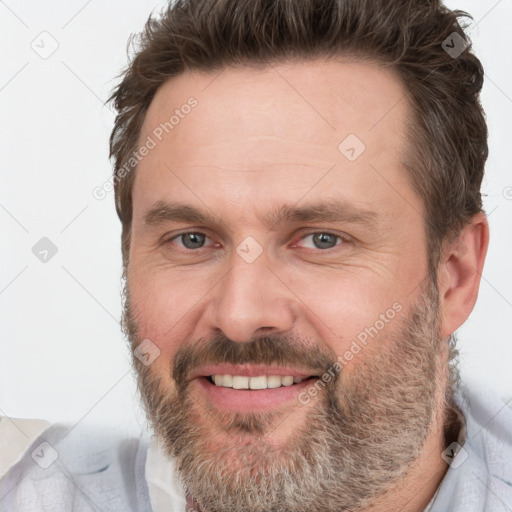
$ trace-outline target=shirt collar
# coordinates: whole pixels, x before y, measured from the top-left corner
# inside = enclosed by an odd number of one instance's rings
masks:
[[[456,427],[458,430],[458,434],[456,442],[461,446],[465,443],[467,430],[466,421],[464,416],[457,405],[455,405],[454,410],[457,418],[456,423]],[[439,491],[444,480],[444,477],[432,498],[423,512],[429,512],[431,509],[439,492]]]
[[[185,511],[186,507],[186,500],[183,488],[177,477],[172,459],[168,457],[156,436],[152,436],[149,443],[145,468],[145,472],[152,512],[167,512],[171,510]]]

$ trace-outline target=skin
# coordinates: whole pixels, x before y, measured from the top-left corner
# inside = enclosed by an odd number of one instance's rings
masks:
[[[174,385],[168,370],[178,348],[191,339],[196,340],[219,332],[241,344],[261,334],[293,333],[342,355],[355,337],[398,301],[407,313],[428,273],[423,200],[415,193],[402,164],[407,141],[406,121],[411,116],[405,88],[390,71],[375,64],[340,58],[337,62],[320,59],[308,62],[282,63],[273,67],[224,69],[221,73],[187,72],[167,82],[159,89],[148,110],[140,135],[141,143],[192,95],[199,103],[138,165],[133,191],[133,219],[128,271],[131,299],[141,338],[150,338],[160,349],[160,356],[152,365],[152,370],[171,391]],[[446,246],[437,272],[441,311],[440,336],[446,340],[467,318],[475,304],[489,237],[487,218],[478,213],[465,228],[456,242]],[[422,511],[436,490],[448,467],[440,456],[444,446],[441,405],[445,382],[438,382],[438,411],[430,434],[406,478],[380,498],[370,510]],[[372,223],[366,224],[345,221],[287,222],[268,226],[263,217],[283,205],[302,206],[329,200],[344,200],[358,209],[376,212]],[[159,201],[186,204],[215,215],[221,220],[216,226],[172,221],[148,226],[144,216]],[[286,419],[270,432],[273,444],[282,445],[304,421],[310,409],[293,402],[278,410]],[[387,350],[386,341],[398,326],[391,322],[382,329],[382,343],[359,353],[344,369],[355,373],[374,350]],[[356,134],[367,149],[352,163],[338,149],[338,145],[350,134]],[[235,250],[250,235],[264,251],[253,263],[247,263]],[[330,250],[316,248],[310,235],[327,231],[347,238]],[[177,234],[200,232],[208,235],[203,250],[186,249]],[[212,442],[221,445],[229,441],[224,432],[212,423]],[[198,385],[191,390],[196,403],[205,405],[206,398]]]

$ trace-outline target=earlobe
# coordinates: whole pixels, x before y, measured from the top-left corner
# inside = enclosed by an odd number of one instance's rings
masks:
[[[489,242],[489,227],[485,213],[479,213],[472,218],[470,223],[465,226],[456,240],[452,242],[444,249],[443,254],[438,270],[438,287],[442,319],[441,322],[440,335],[444,337],[449,336],[465,322],[473,309],[477,299],[481,276]]]

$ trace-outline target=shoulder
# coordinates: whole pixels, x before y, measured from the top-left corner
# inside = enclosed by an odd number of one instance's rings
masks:
[[[5,509],[14,512],[49,510],[56,512],[109,510],[150,512],[149,501],[144,474],[147,446],[146,435],[127,437],[120,435],[114,430],[100,429],[84,429],[70,425],[57,424],[49,427],[32,442],[22,457],[6,474],[0,482],[0,502]]]
[[[19,461],[32,442],[46,430],[51,425],[47,421],[39,419],[25,419],[11,418],[4,416],[0,416],[0,478],[7,473],[10,467]]]
[[[496,392],[481,385],[473,383],[462,385],[458,399],[458,404],[464,415],[466,422],[466,438],[479,454],[485,457],[490,469],[499,473],[503,472],[512,477],[510,473],[512,469],[512,402],[501,398]]]
[[[472,504],[480,503],[488,512],[502,510],[503,503],[512,504],[512,409],[509,401],[504,400],[494,391],[474,382],[462,384],[456,399],[457,404],[463,414],[465,422],[465,431],[462,447],[451,463],[448,479],[463,491],[464,499],[471,497]]]

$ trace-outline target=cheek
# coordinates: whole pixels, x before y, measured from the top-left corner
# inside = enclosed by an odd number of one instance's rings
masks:
[[[152,276],[150,272],[142,274],[132,273],[130,280],[130,296],[133,314],[137,323],[138,337],[141,340],[148,338],[159,348],[161,357],[155,363],[161,364],[162,360],[171,361],[182,340],[191,334],[190,319],[194,304],[199,300],[185,287],[175,279],[169,280],[162,272],[158,277]]]
[[[342,359],[340,363],[349,372],[359,365],[364,359],[372,354],[389,348],[392,333],[399,331],[406,308],[412,297],[407,297],[407,292],[394,285],[391,276],[386,279],[381,275],[367,273],[363,276],[339,271],[337,275],[318,275],[304,282],[304,276],[293,280],[293,289],[299,299],[297,303],[300,309],[300,323],[309,332],[314,325],[316,338],[321,340]]]
[[[407,292],[396,281],[391,275],[384,275],[364,270],[356,271],[339,270],[331,273],[325,272],[307,275],[289,275],[288,284],[298,299],[297,303],[306,317],[313,319],[315,324],[324,323],[326,329],[331,329],[331,333],[343,338],[352,336],[377,320],[396,303],[403,305]]]

